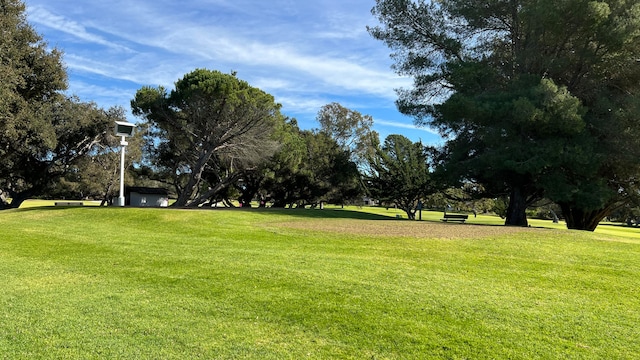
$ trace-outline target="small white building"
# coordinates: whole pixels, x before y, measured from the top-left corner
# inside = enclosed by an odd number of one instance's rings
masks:
[[[362,199],[365,206],[375,206],[380,204],[381,203],[377,200],[366,196]]]
[[[169,198],[167,189],[144,187],[127,187],[125,190],[125,204],[129,206],[138,207],[168,207]]]

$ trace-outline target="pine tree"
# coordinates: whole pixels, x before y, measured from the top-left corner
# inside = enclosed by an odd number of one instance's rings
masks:
[[[399,92],[398,107],[402,112],[414,116],[417,123],[437,127],[446,138],[446,168],[457,178],[481,183],[496,196],[507,194],[510,199],[506,225],[527,226],[525,211],[528,205],[543,196],[556,201],[561,207],[569,228],[593,230],[603,217],[638,194],[637,179],[640,175],[640,124],[637,120],[640,103],[640,5],[637,1],[537,0],[447,0],[443,1],[377,0],[373,12],[382,25],[370,29],[371,34],[394,50],[395,70],[414,78],[414,87]]]

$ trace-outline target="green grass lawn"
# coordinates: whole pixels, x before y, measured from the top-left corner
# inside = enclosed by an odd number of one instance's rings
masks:
[[[640,240],[635,229],[602,225],[596,233],[537,228],[517,230],[489,225],[460,225],[392,220],[389,214],[336,210],[190,210],[111,208],[28,208],[0,212],[0,359],[325,359],[330,358],[375,359],[640,359]],[[374,225],[385,231],[366,231]]]

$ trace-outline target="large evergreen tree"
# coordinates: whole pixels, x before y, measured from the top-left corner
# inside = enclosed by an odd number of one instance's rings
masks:
[[[505,224],[526,226],[525,208],[543,194],[560,205],[570,228],[593,230],[602,218],[638,191],[636,181],[640,171],[637,159],[640,155],[640,124],[637,119],[640,88],[640,2],[628,0],[591,1],[587,0],[491,0],[449,0],[443,1],[377,0],[373,12],[382,25],[370,29],[371,34],[394,50],[396,71],[414,77],[414,86],[399,93],[398,106],[401,111],[414,116],[417,122],[439,128],[446,137],[447,169],[460,178],[480,182],[495,193],[504,192],[511,196]]]
[[[0,160],[0,208],[17,208],[26,198],[42,195],[97,143],[103,140],[111,125],[109,116],[92,103],[83,103],[72,97],[66,97],[60,92],[66,89],[66,73],[61,60],[61,53],[56,49],[48,50],[47,45],[26,21],[24,4],[17,0],[0,0]]]
[[[235,182],[242,174],[240,170],[248,166],[254,166],[267,159],[274,153],[277,147],[271,136],[277,122],[283,120],[279,111],[280,107],[270,95],[229,74],[198,68],[175,83],[175,89],[169,93],[162,87],[144,87],[138,91],[132,103],[133,113],[147,120],[150,127],[150,155],[156,168],[170,175],[178,197],[173,206],[198,206],[210,200],[215,193]],[[208,184],[204,178],[211,179]]]

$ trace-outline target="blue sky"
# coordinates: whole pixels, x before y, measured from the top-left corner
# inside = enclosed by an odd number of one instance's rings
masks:
[[[197,68],[205,68],[225,72],[236,71],[238,77],[273,95],[282,106],[282,113],[297,119],[302,129],[317,128],[315,117],[321,106],[334,102],[374,117],[374,129],[380,133],[383,140],[388,134],[400,134],[427,144],[440,143],[440,137],[429,129],[414,127],[412,119],[399,113],[394,104],[396,97],[395,89],[411,86],[411,80],[397,76],[391,69],[390,49],[367,33],[366,26],[376,24],[370,11],[374,4],[374,0],[269,0],[110,0],[68,0],[64,1],[26,0],[28,20],[50,45],[63,51],[69,77],[69,91],[86,101],[93,101],[104,107],[120,105],[129,111],[129,102],[139,88],[146,85],[173,88],[173,84],[185,74]]]

